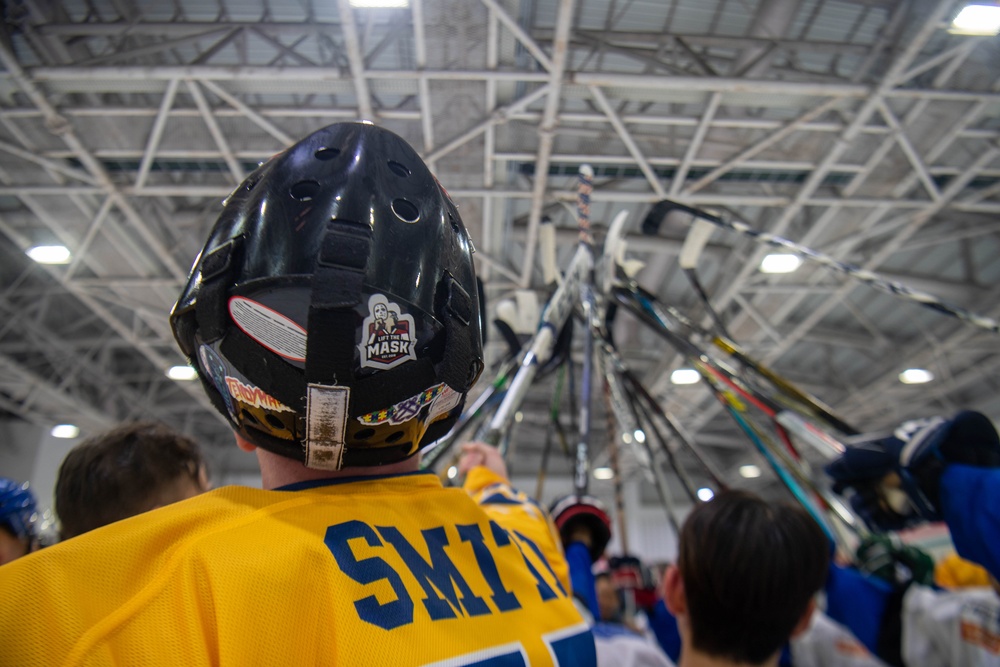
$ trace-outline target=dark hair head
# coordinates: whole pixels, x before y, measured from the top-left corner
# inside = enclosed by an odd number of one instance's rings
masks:
[[[55,488],[55,508],[62,524],[61,535],[66,539],[145,511],[175,499],[169,497],[177,483],[188,480],[200,486],[200,476],[204,463],[198,444],[161,423],[136,422],[121,425],[107,432],[88,439],[72,449],[61,464]]]
[[[692,511],[681,530],[678,565],[684,585],[694,648],[709,654],[743,663],[760,664],[776,653],[787,640],[805,611],[812,597],[823,586],[829,561],[829,543],[816,521],[801,508],[785,504],[769,504],[753,494],[743,491],[724,491]]]

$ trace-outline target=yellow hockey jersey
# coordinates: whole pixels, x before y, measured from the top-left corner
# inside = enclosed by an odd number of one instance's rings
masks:
[[[270,491],[227,486],[189,500],[110,525],[0,567],[0,666],[68,665],[367,665],[390,666],[595,665],[593,638],[573,606],[565,560],[547,514],[484,467],[470,472],[465,490],[443,488],[435,475],[426,473],[308,482]]]

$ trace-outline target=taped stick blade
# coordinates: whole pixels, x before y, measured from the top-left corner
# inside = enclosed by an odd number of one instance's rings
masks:
[[[559,282],[559,274],[557,265],[556,244],[556,233],[555,226],[551,218],[545,216],[541,221],[539,229],[539,237],[540,255],[542,267],[543,281],[546,286],[550,286]]]
[[[699,258],[716,227],[711,223],[699,218],[695,218],[682,247],[679,257],[679,262],[681,267],[687,269],[696,267]]]

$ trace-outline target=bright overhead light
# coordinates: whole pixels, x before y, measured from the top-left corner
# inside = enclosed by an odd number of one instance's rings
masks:
[[[802,262],[800,257],[793,254],[776,253],[765,256],[760,265],[760,271],[764,273],[788,273],[793,272],[798,269]]]
[[[761,476],[761,469],[757,466],[752,464],[740,465],[739,472],[742,477],[749,479],[757,478]]]
[[[979,35],[983,36],[1000,34],[1000,5],[993,3],[980,3],[966,5],[954,19],[949,29],[950,33],[965,35]]]
[[[188,365],[177,365],[169,368],[166,374],[169,379],[180,381],[188,381],[196,379],[198,375],[196,369]]]
[[[635,429],[634,434],[635,442],[644,443],[646,439],[645,432],[640,429]]]
[[[600,480],[609,480],[614,478],[614,473],[612,469],[608,467],[600,467],[594,469],[592,474],[595,479]]]
[[[350,0],[350,5],[354,7],[371,8],[404,8],[409,6],[409,0]]]
[[[697,490],[697,497],[701,500],[706,502],[710,500],[714,497],[714,493],[711,489],[706,487],[703,487]]]
[[[934,374],[925,369],[915,368],[905,369],[898,377],[900,381],[905,384],[921,384],[929,382],[934,379]]]
[[[698,382],[700,377],[698,372],[696,370],[687,368],[681,368],[675,370],[671,373],[670,380],[672,384],[683,385],[694,384]]]
[[[69,439],[78,437],[80,433],[80,429],[76,425],[70,424],[61,424],[52,428],[51,435],[56,438]]]
[[[71,254],[68,248],[62,245],[40,245],[29,248],[25,253],[35,261],[42,264],[68,264],[71,258]]]
[[[447,475],[449,479],[454,479],[458,474],[458,469],[456,466],[452,466],[448,468]]]

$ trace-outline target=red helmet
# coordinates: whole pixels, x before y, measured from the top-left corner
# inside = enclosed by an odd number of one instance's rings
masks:
[[[469,236],[455,206],[415,151],[398,135],[368,123],[338,123],[318,131],[262,164],[228,199],[172,313],[171,322],[177,342],[198,372],[212,403],[249,443],[320,469],[387,464],[402,460],[447,433],[463,408],[465,395],[483,369],[480,309]]]
[[[550,513],[559,531],[563,544],[567,544],[572,537],[574,530],[581,525],[589,529],[591,534],[590,556],[593,563],[601,557],[611,538],[611,522],[607,512],[602,502],[593,496],[572,494],[558,499],[551,506]]]

